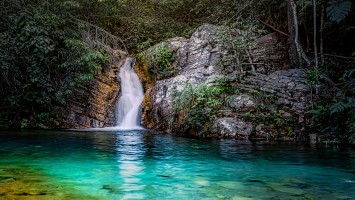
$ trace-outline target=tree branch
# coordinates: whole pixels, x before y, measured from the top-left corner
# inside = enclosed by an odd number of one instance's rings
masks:
[[[343,83],[335,84],[330,78],[326,77],[322,77],[322,79],[324,79],[329,85],[333,87],[337,87],[342,86],[347,87],[351,86],[355,84],[355,79],[351,79]]]
[[[324,56],[334,57],[346,59],[350,59],[355,60],[355,58],[351,57],[339,56],[338,55],[326,54],[323,53]],[[317,53],[318,55],[322,53]],[[314,53],[313,51],[312,53]]]
[[[270,28],[279,33],[286,36],[290,36],[289,35],[283,32],[278,30],[265,22],[264,22],[258,18],[259,21]]]
[[[121,42],[121,45],[122,43],[124,49],[121,49],[126,52],[127,52],[127,49],[124,43],[121,39],[121,38],[118,37],[109,33],[105,30],[97,26],[85,21],[78,19],[74,19],[77,21],[88,25],[94,28],[95,28],[96,32],[96,36],[97,36],[97,32],[99,29],[99,31],[104,33],[106,37],[108,36],[113,39],[117,41]]]

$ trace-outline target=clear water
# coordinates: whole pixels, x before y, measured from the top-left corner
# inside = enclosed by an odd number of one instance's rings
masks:
[[[38,132],[0,132],[0,199],[355,199],[355,151],[350,149],[345,150],[322,147],[305,142],[275,142],[260,141],[186,138],[149,131],[93,132]]]

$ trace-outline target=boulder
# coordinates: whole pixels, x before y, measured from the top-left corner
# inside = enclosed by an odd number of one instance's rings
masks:
[[[245,94],[241,94],[243,95],[237,95],[231,96],[233,99],[233,101],[228,105],[232,108],[237,108],[248,107],[252,107],[256,105],[254,98],[249,95]]]
[[[284,98],[278,98],[277,104],[280,105],[289,105],[290,103],[290,101]]]
[[[221,118],[216,121],[213,126],[212,133],[220,135],[227,137],[240,137],[247,138],[251,135],[252,131],[252,124],[247,122],[238,122],[233,118]]]
[[[38,123],[38,127],[41,129],[50,129],[50,128],[42,124],[43,123]]]
[[[264,128],[265,130],[265,126],[264,124],[260,124],[256,126],[256,133],[254,138],[259,139],[268,139],[270,138],[270,134],[266,132],[265,132]]]

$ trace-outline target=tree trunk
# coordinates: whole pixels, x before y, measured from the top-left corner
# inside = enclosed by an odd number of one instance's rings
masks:
[[[297,7],[293,0],[288,0],[292,10],[293,18],[293,22],[295,30],[295,42],[300,64],[302,67],[302,57],[306,62],[309,67],[311,64],[310,60],[309,60],[304,51],[300,43],[299,38],[298,24],[297,19]]]
[[[316,17],[317,15],[316,4],[316,0],[313,0],[313,8],[314,8],[313,10],[314,14],[313,12],[314,16],[313,15],[314,19],[314,45],[315,61],[315,68],[318,68],[318,64],[317,49],[317,26],[316,19],[317,21]]]
[[[306,35],[307,43],[306,52],[308,53],[310,50],[310,44],[309,40],[308,31],[305,21],[305,20],[301,12],[300,16],[301,15],[302,20]]]
[[[288,3],[287,6],[287,13],[288,31],[289,37],[287,42],[288,44],[289,58],[290,62],[290,66],[296,66],[296,65],[298,62],[298,57],[296,45],[294,41],[295,39],[295,32],[293,24],[293,18],[292,9],[290,3]]]
[[[321,25],[320,30],[321,28],[320,39],[320,46],[321,62],[323,63],[325,62],[324,58],[323,43],[324,27],[324,17],[325,5],[324,7],[325,2],[322,2],[321,7]]]

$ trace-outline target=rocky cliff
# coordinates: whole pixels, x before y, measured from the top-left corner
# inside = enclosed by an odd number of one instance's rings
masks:
[[[118,76],[119,68],[125,61],[126,55],[117,52],[111,63],[102,66],[102,70],[97,72],[92,80],[87,80],[82,83],[82,87],[77,87],[72,89],[72,93],[68,97],[65,106],[60,106],[54,107],[54,110],[58,112],[57,117],[58,119],[53,121],[55,128],[90,128],[92,127],[97,128],[107,126],[113,126],[115,123],[115,107],[120,94],[120,81]]]
[[[308,87],[302,70],[294,69],[288,69],[287,47],[279,43],[275,34],[270,34],[257,39],[257,43],[252,52],[252,60],[256,67],[256,71],[251,71],[248,66],[244,66],[244,72],[237,72],[226,67],[217,65],[222,53],[215,44],[217,26],[209,24],[204,24],[194,33],[190,39],[182,38],[173,38],[159,45],[165,45],[170,50],[174,49],[179,59],[173,64],[177,69],[176,76],[161,80],[157,80],[154,86],[149,88],[146,92],[146,96],[143,105],[142,123],[148,128],[154,128],[158,130],[177,132],[188,132],[196,134],[199,130],[188,129],[181,129],[178,122],[171,123],[174,104],[172,95],[177,91],[182,91],[188,82],[194,88],[201,84],[213,84],[216,80],[226,77],[228,86],[239,92],[235,95],[226,94],[232,102],[222,108],[224,113],[214,120],[212,131],[207,136],[223,137],[274,138],[300,138],[304,136],[304,115],[309,102],[310,91]],[[256,120],[259,114],[264,120]],[[268,107],[262,111],[264,107]]]

